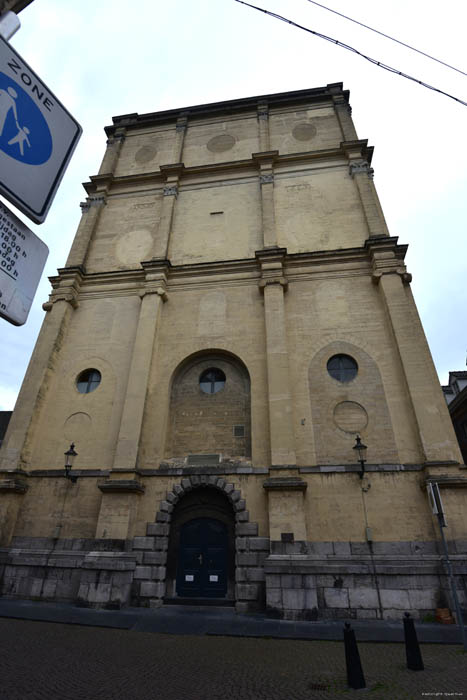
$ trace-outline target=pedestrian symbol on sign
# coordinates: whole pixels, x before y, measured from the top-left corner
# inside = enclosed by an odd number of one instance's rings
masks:
[[[0,71],[0,150],[10,157],[20,162],[32,165],[40,165],[48,161],[52,153],[52,140],[49,128],[43,115],[34,101],[21,86],[6,75]]]

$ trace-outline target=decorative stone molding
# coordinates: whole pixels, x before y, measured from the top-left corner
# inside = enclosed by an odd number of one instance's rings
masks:
[[[145,486],[135,479],[115,480],[110,480],[110,479],[98,485],[98,488],[104,493],[130,493],[143,494],[145,491]]]
[[[174,185],[170,186],[165,186],[163,189],[163,195],[166,196],[173,196],[177,197],[178,195],[178,187],[177,185]]]
[[[376,285],[378,285],[381,279],[384,274],[395,274],[399,275],[401,279],[404,284],[410,284],[412,280],[412,274],[407,272],[404,268],[399,267],[395,269],[381,270],[375,270],[372,274],[372,282]]]
[[[236,608],[239,613],[260,608],[264,597],[264,575],[263,564],[269,554],[269,538],[258,537],[258,524],[250,522],[245,500],[241,496],[241,492],[223,478],[215,475],[191,475],[184,478],[167,493],[165,500],[161,501],[154,523],[148,523],[146,537],[133,537],[133,550],[136,554],[141,565],[137,567],[135,578],[141,579],[139,586],[139,598],[147,601],[148,607],[161,607],[165,594],[166,562],[169,543],[170,526],[174,507],[185,494],[197,488],[213,488],[219,490],[226,496],[232,507],[235,514],[236,554]]]
[[[49,279],[52,285],[53,289],[48,301],[41,306],[46,311],[50,311],[55,303],[59,301],[67,301],[74,309],[78,308],[79,304],[78,298],[82,279],[85,273],[84,268],[80,265],[58,269],[58,276],[50,277]]]
[[[339,94],[341,95],[333,95],[332,100],[333,98],[333,104],[337,107],[339,107],[345,109],[348,113],[350,116],[352,113],[352,109],[350,105],[346,99],[344,98],[343,94]]]
[[[77,292],[74,290],[67,292],[59,293],[51,295],[51,297],[49,301],[42,304],[42,309],[47,312],[51,310],[54,304],[60,301],[64,301],[70,304],[74,310],[79,307],[79,302],[77,298]]]
[[[280,284],[286,292],[288,288],[288,281],[286,277],[281,276],[279,277],[270,277],[261,279],[259,283],[259,287],[260,291],[264,293],[265,287],[269,285]]]
[[[374,176],[374,169],[370,167],[369,163],[366,161],[358,161],[356,162],[351,162],[349,165],[349,173],[352,178],[357,174],[362,173],[366,173],[371,180]]]
[[[288,287],[288,281],[284,274],[283,264],[287,254],[287,248],[274,247],[268,248],[255,252],[255,258],[259,261],[261,268],[261,279],[259,282],[259,291],[264,294],[264,289],[269,285],[280,284],[285,292]]]
[[[154,288],[148,288],[142,291],[139,295],[142,300],[146,295],[156,294],[161,297],[162,301],[165,302],[167,301],[168,297],[167,293],[165,288],[161,286]]]
[[[409,284],[412,280],[412,275],[407,272],[404,262],[407,246],[398,244],[398,238],[382,235],[371,237],[365,241],[365,250],[368,252],[373,268],[371,279],[374,284],[378,285],[383,275],[388,274],[398,274],[404,284]]]
[[[106,199],[106,195],[102,194],[100,195],[91,195],[87,197],[85,202],[81,202],[80,205],[83,214],[88,212],[92,207],[105,205],[107,203]]]
[[[118,128],[107,140],[107,145],[113,145],[117,143],[122,143],[124,142],[126,137],[124,128]]]
[[[270,174],[266,174],[260,175],[260,183],[263,184],[270,183],[274,182],[274,174],[272,173],[268,173]]]
[[[279,150],[272,150],[268,151],[264,151],[255,153],[252,154],[252,159],[259,165],[267,165],[272,166],[273,162],[278,158],[279,154]]]

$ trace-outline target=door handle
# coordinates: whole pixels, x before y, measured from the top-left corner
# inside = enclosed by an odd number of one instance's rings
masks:
[[[202,554],[199,554],[198,558],[197,556],[200,566],[202,566],[203,562],[203,558]]]

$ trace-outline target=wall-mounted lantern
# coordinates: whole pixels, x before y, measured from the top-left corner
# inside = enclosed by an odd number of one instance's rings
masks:
[[[73,442],[69,449],[64,453],[65,457],[65,466],[64,464],[65,472],[65,478],[69,479],[72,483],[76,483],[77,479],[77,475],[71,475],[71,470],[73,465],[74,459],[78,454],[75,450],[75,446]]]
[[[356,443],[352,448],[357,451],[358,455],[358,460],[360,464],[361,469],[358,476],[362,479],[365,473],[365,454],[368,447],[364,444],[363,444],[359,435],[356,435]]]

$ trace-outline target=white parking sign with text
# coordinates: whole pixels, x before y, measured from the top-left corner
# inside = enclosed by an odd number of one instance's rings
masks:
[[[26,63],[6,41],[0,37],[0,191],[9,201],[36,223],[43,222],[70,159],[82,132],[81,127]]]
[[[15,325],[23,325],[26,320],[49,253],[48,247],[22,222],[0,202],[0,316]]]

